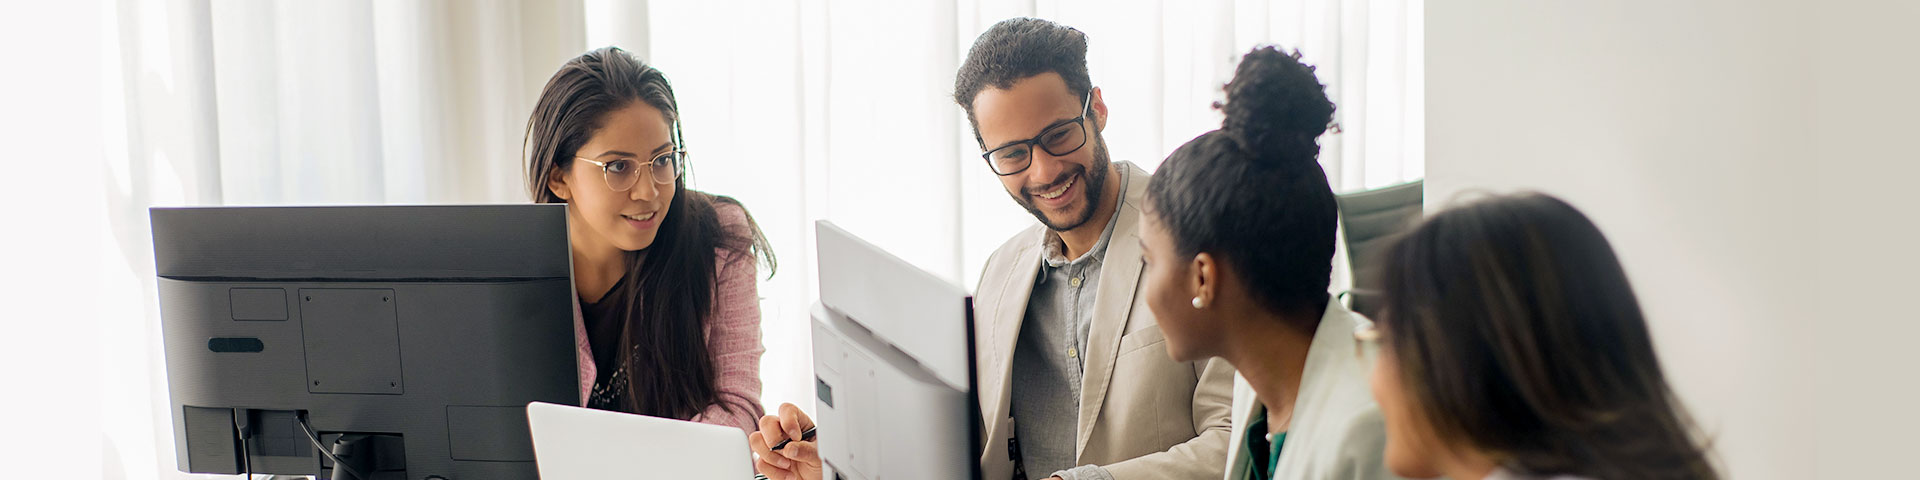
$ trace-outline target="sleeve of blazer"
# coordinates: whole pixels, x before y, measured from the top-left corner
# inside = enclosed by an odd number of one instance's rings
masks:
[[[580,406],[585,408],[588,404],[592,388],[597,379],[598,372],[584,325],[584,319],[577,295],[573,300],[573,320],[576,342],[576,356],[577,374],[580,396]]]
[[[1368,409],[1365,413],[1354,418],[1348,425],[1343,436],[1332,476],[1333,479],[1372,480],[1400,480],[1387,467],[1384,462],[1385,435],[1383,418],[1377,409]]]
[[[1214,358],[1194,364],[1199,378],[1194,390],[1192,412],[1192,420],[1197,436],[1166,451],[1140,457],[1104,466],[1116,480],[1150,479],[1176,479],[1215,480],[1222,477],[1226,461],[1225,455],[1231,433],[1231,410],[1234,369],[1224,359]]]
[[[758,430],[758,421],[764,412],[761,402],[762,385],[758,368],[765,349],[762,340],[761,315],[757,290],[757,265],[752,255],[735,255],[716,248],[716,281],[712,308],[707,329],[707,340],[715,377],[717,402],[690,420],[696,422],[736,427],[750,433]],[[740,207],[724,206],[720,208],[723,225],[736,228],[745,228],[746,216]]]
[[[1000,248],[991,253],[985,263],[973,293],[975,348],[975,369],[979,376],[984,376],[996,367],[996,361],[988,354],[988,350],[980,347],[993,341],[990,334],[992,321],[990,320],[995,313],[986,309],[996,305],[997,299],[988,297],[992,295],[998,295],[1000,289],[1005,288],[996,283],[989,277],[995,274],[995,267],[1002,259],[1005,248]],[[978,428],[983,441],[991,441],[986,439],[987,430],[994,419],[988,418],[989,402],[984,396],[978,399],[981,420]],[[976,385],[980,395],[985,395],[984,386]],[[987,382],[982,378],[979,382]],[[986,301],[989,305],[983,306]],[[991,286],[993,291],[989,292]]]

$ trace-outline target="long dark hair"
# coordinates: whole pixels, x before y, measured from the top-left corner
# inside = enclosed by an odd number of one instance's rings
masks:
[[[686,175],[681,175],[674,183],[674,200],[661,221],[657,238],[644,251],[626,252],[627,272],[621,288],[605,297],[618,302],[625,322],[617,348],[618,367],[629,374],[626,410],[639,414],[686,419],[719,402],[715,370],[707,346],[705,327],[713,306],[717,271],[715,251],[730,261],[765,261],[771,273],[776,264],[764,235],[748,215],[745,228],[723,228],[715,204],[739,204],[735,199],[686,189]],[[570,167],[575,154],[601,125],[607,114],[639,101],[658,109],[667,119],[675,148],[684,148],[675,96],[663,73],[617,47],[602,47],[567,61],[545,86],[529,120],[526,133],[527,185],[535,203],[565,203],[549,189],[549,177]]]
[[[1243,278],[1256,300],[1271,311],[1295,314],[1291,318],[1316,325],[1326,304],[1335,244],[1337,208],[1330,184],[1318,160],[1317,137],[1328,129],[1334,110],[1312,68],[1299,62],[1300,55],[1265,46],[1245,54],[1226,90],[1223,128],[1206,133],[1178,148],[1157,168],[1147,196],[1182,257],[1209,251]],[[1311,332],[1314,325],[1292,325]]]
[[[1600,230],[1572,205],[1542,193],[1491,198],[1438,213],[1386,248],[1384,310],[1378,319],[1408,395],[1444,442],[1462,442],[1492,453],[1505,467],[1532,475],[1570,475],[1606,479],[1716,479],[1705,444],[1695,442],[1693,423],[1675,400],[1657,360],[1644,317],[1624,271]]]

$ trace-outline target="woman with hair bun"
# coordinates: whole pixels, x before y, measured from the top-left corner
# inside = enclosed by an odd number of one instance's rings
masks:
[[[1371,324],[1328,295],[1337,224],[1335,197],[1317,158],[1317,137],[1329,128],[1334,110],[1312,68],[1299,62],[1300,56],[1265,46],[1245,55],[1228,87],[1223,128],[1202,135],[1175,150],[1155,171],[1142,224],[1147,301],[1166,337],[1165,347],[1176,361],[1198,361],[1221,356],[1238,370],[1233,401],[1234,431],[1227,457],[1227,479],[1394,479],[1383,463],[1385,440],[1381,415],[1369,392],[1367,370],[1352,333]]]

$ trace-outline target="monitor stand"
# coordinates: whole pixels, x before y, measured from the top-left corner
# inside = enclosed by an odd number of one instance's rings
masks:
[[[345,433],[341,434],[325,434],[321,435],[323,444],[328,445],[332,458],[322,457],[323,473],[329,474],[325,477],[331,480],[375,480],[383,478],[406,479],[404,447],[401,435],[387,434]],[[332,459],[337,460],[347,468],[342,469],[334,466]],[[367,476],[361,478],[353,473]]]

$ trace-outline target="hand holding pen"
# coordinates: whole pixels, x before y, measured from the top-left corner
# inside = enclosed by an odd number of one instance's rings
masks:
[[[821,459],[814,439],[815,426],[812,420],[796,406],[790,403],[779,406],[778,415],[767,415],[759,420],[760,430],[748,435],[749,445],[756,455],[755,469],[772,480],[819,480],[822,475]]]

